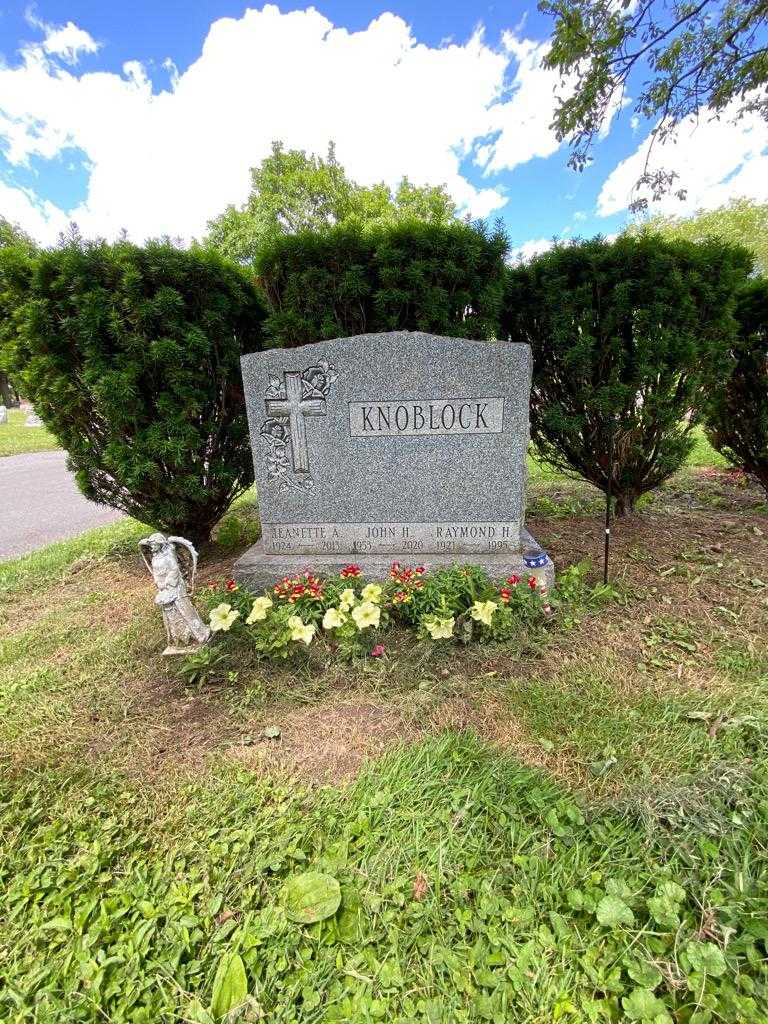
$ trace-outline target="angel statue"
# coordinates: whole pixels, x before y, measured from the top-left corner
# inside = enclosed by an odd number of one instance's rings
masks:
[[[191,601],[197,564],[197,553],[193,545],[186,539],[174,536],[168,537],[158,532],[140,541],[139,548],[143,559],[158,589],[155,602],[162,610],[168,645],[163,652],[164,655],[188,654],[210,639],[211,630],[203,621]]]

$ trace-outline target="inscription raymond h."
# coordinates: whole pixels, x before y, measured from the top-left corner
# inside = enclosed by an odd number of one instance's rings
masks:
[[[504,399],[497,397],[473,398],[462,399],[422,400],[353,401],[349,403],[350,436],[355,437],[388,436],[410,436],[501,433],[503,427]]]

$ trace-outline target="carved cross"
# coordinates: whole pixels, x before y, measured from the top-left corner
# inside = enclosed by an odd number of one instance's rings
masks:
[[[290,429],[292,457],[294,470],[298,472],[309,472],[309,461],[306,440],[305,416],[317,417],[326,415],[325,400],[303,398],[302,373],[297,371],[285,371],[284,375],[286,399],[266,399],[266,408],[269,416],[288,417]]]

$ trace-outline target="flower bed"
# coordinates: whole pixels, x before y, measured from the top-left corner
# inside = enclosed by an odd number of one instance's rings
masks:
[[[285,658],[298,648],[324,642],[340,657],[382,656],[386,649],[382,639],[387,629],[396,624],[414,631],[418,638],[458,642],[510,640],[526,624],[550,614],[550,598],[536,574],[523,579],[515,575],[494,584],[482,570],[474,566],[455,567],[428,573],[423,566],[405,566],[394,562],[386,582],[367,582],[356,564],[349,564],[337,575],[322,579],[308,571],[294,578],[285,577],[269,591],[257,597],[231,580],[208,591],[210,626],[215,634],[229,633],[249,644],[256,652],[268,658]]]

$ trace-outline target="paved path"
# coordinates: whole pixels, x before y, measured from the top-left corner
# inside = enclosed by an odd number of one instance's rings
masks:
[[[0,458],[0,559],[8,559],[36,549],[53,541],[76,536],[88,529],[110,523],[120,518],[120,514],[104,506],[94,504],[82,496],[65,464],[66,454],[60,451],[16,455]]]

